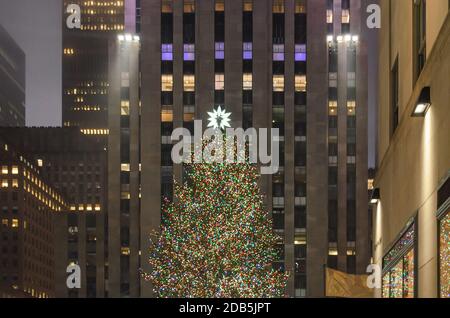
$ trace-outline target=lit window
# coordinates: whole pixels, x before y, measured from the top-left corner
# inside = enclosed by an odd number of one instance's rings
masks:
[[[273,47],[273,61],[284,61],[284,45],[282,44],[274,44]]]
[[[2,219],[2,226],[7,227],[8,227],[9,222],[8,219]]]
[[[173,122],[173,111],[171,110],[162,110],[161,115],[161,122]]]
[[[300,13],[306,13],[306,0],[296,0],[295,5],[295,13],[299,14]]]
[[[80,211],[84,211],[84,205],[83,204],[79,204],[78,206],[78,210]]]
[[[284,90],[284,76],[282,75],[274,75],[273,78],[273,91],[276,92],[283,92]]]
[[[14,228],[18,228],[19,226],[19,220],[17,219],[12,219],[11,227]]]
[[[348,115],[352,116],[356,115],[356,102],[354,101],[348,101],[347,103],[347,107]]]
[[[273,5],[273,13],[284,13],[284,0],[274,0]]]
[[[7,188],[9,185],[9,183],[7,179],[3,179],[1,184],[2,186],[2,188]]]
[[[19,174],[19,170],[18,166],[13,166],[11,172],[13,175],[17,175]]]
[[[346,24],[350,23],[350,13],[348,9],[344,9],[343,11],[342,9],[342,23]]]
[[[37,159],[37,163],[38,167],[43,167],[43,160],[41,159]]]
[[[2,174],[7,175],[9,172],[8,166],[2,166]]]
[[[184,61],[195,61],[195,45],[193,44],[184,44]]]
[[[215,44],[215,59],[219,60],[223,60],[225,56],[224,55],[224,43],[222,42],[218,42],[216,43]]]
[[[327,11],[327,18],[326,20],[328,24],[332,24],[333,22],[333,10],[329,9]]]
[[[245,73],[247,74],[243,74],[243,90],[252,90],[252,73]]]
[[[246,60],[252,60],[252,43],[250,42],[245,42],[247,43],[243,43],[243,59]]]
[[[187,92],[194,92],[195,90],[195,76],[193,75],[184,75],[184,91]]]
[[[121,75],[121,86],[124,87],[128,87],[130,86],[129,77],[129,72],[122,72]]]
[[[130,248],[126,247],[121,247],[121,254],[124,255],[130,255]]]
[[[224,0],[216,0],[215,3],[215,11],[223,12],[225,10],[224,5],[225,7],[224,2]]]
[[[162,44],[161,50],[162,52],[162,61],[173,61],[173,45],[171,44]]]
[[[162,85],[162,91],[165,92],[169,92],[173,91],[173,75],[162,75],[162,81],[161,79]]]
[[[184,0],[184,13],[194,13],[195,11],[195,0]]]
[[[121,192],[121,199],[128,200],[126,199],[130,199],[130,197],[131,197],[129,192]]]
[[[329,73],[329,87],[337,87],[337,73],[335,72],[331,72],[333,73]]]
[[[450,210],[439,220],[439,237],[440,237],[439,249],[440,285],[440,298],[450,298],[450,267],[448,261],[450,258]]]
[[[296,75],[295,78],[295,91],[298,92],[306,92],[306,84],[307,86],[306,76],[304,75]]]
[[[307,60],[306,45],[304,44],[297,44],[299,45],[295,45],[295,61],[305,62]]]
[[[129,172],[130,170],[130,164],[122,163],[121,166],[121,171],[124,172]]]
[[[215,77],[215,90],[224,90],[224,74],[216,74]]]
[[[347,79],[348,83],[348,87],[356,87],[356,76],[355,72],[349,72],[348,75]]]
[[[329,101],[329,115],[333,116],[337,116],[337,101]]]
[[[101,211],[101,208],[100,204],[95,204],[95,211]]]
[[[161,9],[162,13],[171,13],[173,12],[172,1],[173,0],[162,0],[162,7]]]
[[[244,0],[244,10],[245,12],[249,12],[253,10],[253,0]]]
[[[129,101],[123,100],[121,102],[121,115],[124,116],[129,116],[130,114],[130,108]]]
[[[18,180],[19,179],[13,179],[12,182],[12,187],[14,188],[18,188],[19,187]]]

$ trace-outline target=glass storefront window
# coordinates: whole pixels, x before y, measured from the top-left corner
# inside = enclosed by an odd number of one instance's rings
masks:
[[[450,298],[450,210],[448,210],[445,216],[440,220],[439,225],[439,235],[440,239],[439,244],[439,271],[440,275],[439,279],[440,285],[440,298]]]

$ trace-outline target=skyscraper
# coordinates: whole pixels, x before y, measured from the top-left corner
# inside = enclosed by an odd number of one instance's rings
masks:
[[[182,165],[174,165],[171,158],[173,128],[183,127],[193,132],[193,119],[201,119],[206,127],[207,112],[220,105],[232,114],[232,127],[280,128],[280,171],[274,175],[260,177],[267,208],[273,213],[274,229],[280,236],[280,259],[272,266],[291,272],[286,292],[290,297],[324,296],[324,265],[351,273],[364,273],[370,257],[367,204],[367,56],[362,12],[365,1],[269,0],[214,0],[141,1],[141,37],[121,35],[112,46],[110,60],[111,95],[109,104],[110,114],[109,169],[114,178],[109,184],[109,198],[121,199],[120,208],[109,219],[109,224],[139,236],[122,243],[121,247],[130,251],[130,260],[114,264],[117,269],[126,263],[127,275],[136,262],[146,271],[150,230],[159,228],[162,198],[173,198],[173,178],[181,183],[184,173]],[[119,275],[116,269],[116,287],[123,283],[123,292],[138,284],[136,277]],[[151,285],[141,280],[140,295],[151,296]],[[140,83],[136,55],[140,51]],[[114,171],[124,166],[121,177]]]
[[[22,50],[2,26],[0,25],[0,105],[0,126],[25,126],[25,55]]]

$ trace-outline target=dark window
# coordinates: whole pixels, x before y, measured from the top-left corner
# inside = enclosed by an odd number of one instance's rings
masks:
[[[399,71],[398,64],[399,66],[398,57],[391,72],[391,128],[391,134],[393,134],[398,126],[399,122]]]
[[[416,81],[422,71],[426,61],[426,0],[414,0],[414,44],[415,74]]]

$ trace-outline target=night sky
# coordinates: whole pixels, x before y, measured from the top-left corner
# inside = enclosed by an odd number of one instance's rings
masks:
[[[27,65],[26,84],[26,116],[27,126],[61,126],[61,120],[61,11],[62,0],[0,0],[0,22],[25,52]],[[377,66],[376,60],[377,58],[376,31],[371,30],[369,34],[369,134],[369,167],[375,167],[376,122]]]
[[[27,126],[61,126],[61,120],[61,11],[62,0],[0,0],[0,22],[26,54],[26,118]]]

